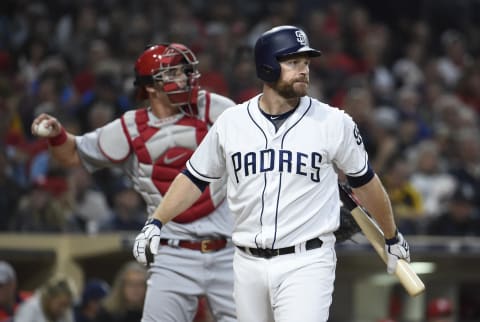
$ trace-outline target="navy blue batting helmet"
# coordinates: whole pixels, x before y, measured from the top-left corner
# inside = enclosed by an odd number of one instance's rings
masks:
[[[281,68],[278,59],[287,56],[300,53],[306,53],[311,57],[316,57],[321,55],[321,52],[310,47],[309,44],[308,38],[303,30],[294,26],[279,26],[271,29],[262,34],[255,44],[254,52],[255,58],[257,76],[265,82],[274,82],[279,79]]]

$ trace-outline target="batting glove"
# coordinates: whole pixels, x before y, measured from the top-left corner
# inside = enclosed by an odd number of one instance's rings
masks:
[[[148,266],[153,262],[153,255],[157,255],[160,242],[160,235],[162,224],[158,219],[153,218],[148,220],[145,225],[141,231],[137,236],[134,243],[133,250],[133,254],[136,260],[143,265]]]
[[[393,274],[396,268],[397,262],[400,259],[407,260],[405,261],[410,262],[410,255],[409,246],[403,236],[400,232],[396,231],[395,237],[385,240],[385,246],[387,257],[387,270],[389,274]]]

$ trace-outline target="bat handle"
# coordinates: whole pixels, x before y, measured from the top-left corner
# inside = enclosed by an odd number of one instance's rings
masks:
[[[404,259],[398,259],[395,274],[399,279],[411,297],[412,296],[416,296],[420,294],[425,291],[425,286],[421,279],[418,276],[412,269],[410,265]]]
[[[150,266],[154,261],[154,256],[151,252],[149,242],[146,246],[145,250],[145,254],[147,262],[147,268],[150,268]]]

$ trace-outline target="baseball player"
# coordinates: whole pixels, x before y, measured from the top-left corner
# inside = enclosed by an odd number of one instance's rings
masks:
[[[199,73],[197,67],[198,61],[190,49],[181,44],[154,45],[145,50],[135,63],[136,84],[140,98],[148,98],[149,106],[127,112],[120,118],[92,132],[77,137],[65,132],[59,121],[52,117],[44,114],[35,119],[32,125],[32,132],[38,135],[38,128],[43,120],[47,120],[50,131],[48,138],[52,155],[64,165],[82,164],[90,171],[112,166],[121,167],[134,183],[134,187],[143,197],[147,205],[148,213],[152,213],[159,204],[175,176],[185,167],[185,163],[203,138],[211,125],[226,108],[236,104],[225,97],[199,89],[198,83]],[[217,321],[236,321],[233,297],[233,260],[234,248],[230,238],[233,225],[233,218],[225,201],[226,191],[225,180],[219,180],[205,188],[198,201],[163,228],[162,238],[158,241],[162,246],[150,267],[150,273],[142,321],[156,321],[191,322],[196,312],[199,295],[206,295],[213,315]]]
[[[409,246],[396,228],[389,199],[379,179],[370,166],[360,133],[352,118],[342,111],[307,96],[310,60],[322,54],[310,47],[306,34],[299,28],[292,26],[280,26],[265,32],[257,41],[255,47],[255,59],[257,74],[264,83],[262,94],[228,110],[221,115],[187,163],[187,170],[177,176],[165,197],[135,242],[135,256],[146,261],[146,250],[157,253],[165,224],[189,207],[201,194],[207,183],[212,184],[227,174],[227,200],[236,220],[232,236],[236,249],[233,263],[235,279],[234,296],[238,321],[327,321],[332,297],[336,263],[334,231],[339,227],[340,201],[335,166],[342,170],[362,203],[374,216],[385,234],[388,256],[388,271],[392,273],[399,258],[409,260]]]

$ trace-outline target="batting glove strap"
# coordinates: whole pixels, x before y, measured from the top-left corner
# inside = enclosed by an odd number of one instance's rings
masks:
[[[161,229],[163,225],[161,221],[155,218],[151,218],[147,220],[145,224],[146,225],[152,224],[156,226],[160,229]]]
[[[389,239],[385,239],[385,244],[388,245],[393,245],[399,242],[399,236],[398,238],[399,233],[397,229],[395,232],[395,233],[394,237],[393,237]]]

